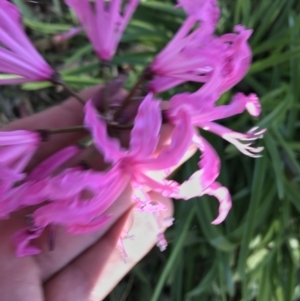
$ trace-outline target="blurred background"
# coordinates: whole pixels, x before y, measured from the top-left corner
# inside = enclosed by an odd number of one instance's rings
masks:
[[[264,111],[256,121],[246,113],[227,120],[223,123],[236,131],[245,132],[254,126],[269,128],[264,138],[257,143],[265,147],[262,159],[248,158],[221,139],[211,134],[203,133],[217,150],[222,160],[220,182],[229,188],[233,199],[233,207],[225,222],[217,226],[209,224],[217,214],[218,204],[214,198],[206,197],[197,198],[186,202],[176,201],[175,224],[165,233],[170,246],[163,254],[156,247],[126,276],[105,300],[110,301],[197,301],[225,300],[232,301],[290,301],[300,300],[300,163],[299,159],[300,145],[299,127],[300,123],[300,0],[220,0],[221,18],[217,28],[217,35],[232,31],[235,24],[242,24],[254,30],[250,43],[253,53],[253,63],[246,77],[231,91],[223,95],[218,104],[228,103],[235,92],[258,93]],[[60,34],[78,25],[75,15],[59,0],[12,0],[22,11],[26,30],[34,44],[52,66],[59,70],[68,84],[78,90],[102,82],[100,65],[85,35],[81,33],[68,40],[60,40]],[[165,45],[183,22],[185,15],[183,11],[174,8],[175,0],[144,0],[136,12],[122,40],[121,46],[112,64],[113,75],[128,74],[127,87],[132,85],[141,71]],[[0,87],[0,124],[37,112],[62,100],[68,95],[48,83],[32,83],[17,87]],[[197,167],[198,153],[193,158],[182,166],[175,176],[178,181],[186,180]],[[163,95],[165,99],[179,91],[195,91],[200,85],[186,84]]]

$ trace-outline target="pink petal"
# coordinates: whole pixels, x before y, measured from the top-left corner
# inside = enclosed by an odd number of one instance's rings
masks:
[[[2,195],[2,199],[0,202],[0,216],[4,217],[8,217],[10,213],[14,212],[22,208],[44,203],[47,198],[45,191],[45,187],[47,186],[47,181],[41,181],[39,182],[27,182],[16,187],[12,188]]]
[[[185,82],[185,81],[186,80],[169,77],[160,76],[156,76],[149,84],[148,86],[148,90],[156,94],[156,93],[160,93],[164,91],[168,90],[181,84]]]
[[[128,184],[128,177],[117,170],[113,172],[115,177],[111,179],[110,183],[106,183],[102,188],[97,195],[88,200],[80,199],[80,196],[73,197],[69,199],[63,200],[46,205],[37,209],[33,214],[35,226],[36,225],[40,227],[45,227],[50,224],[58,224],[67,226],[71,226],[81,224],[87,224],[102,214],[107,210],[120,195]]]
[[[198,164],[202,171],[203,171],[202,175],[203,177],[201,182],[204,189],[208,186],[213,182],[214,182],[219,175],[220,171],[220,159],[214,148],[201,136],[199,135],[195,135],[193,140],[198,147],[199,149],[202,153],[200,160]]]
[[[252,33],[252,30],[248,30],[241,26],[236,26],[234,30],[238,33],[234,35],[232,34],[223,35],[221,38],[224,43],[228,43],[233,44],[229,47],[229,51],[231,51],[231,54],[228,58],[227,69],[227,73],[221,85],[218,92],[223,93],[227,91],[239,82],[245,76],[249,69],[251,64],[252,59],[252,55],[250,47],[247,42]]]
[[[26,180],[28,181],[32,181],[44,179],[49,176],[57,169],[67,161],[73,157],[80,152],[80,148],[77,146],[69,146],[57,152],[51,156],[49,157],[37,166],[31,171]]]
[[[91,132],[94,140],[95,145],[97,148],[104,156],[105,161],[110,162],[115,162],[119,160],[127,152],[122,149],[118,140],[113,138],[110,138],[107,132],[106,124],[101,118],[94,107],[91,100],[86,103],[85,108],[85,116],[84,123]]]
[[[41,140],[39,133],[34,132],[19,130],[20,131],[0,132],[0,163],[6,165],[14,170],[18,173],[22,172],[23,170],[29,162],[39,145]]]
[[[263,138],[263,134],[266,130],[265,129],[259,130],[255,128],[249,131],[248,133],[244,134],[233,131],[221,125],[211,122],[206,123],[199,123],[198,126],[204,129],[214,133],[220,136],[224,139],[234,145],[243,153],[248,156],[256,158],[261,157],[260,152],[265,148],[261,147],[253,147],[252,144],[255,140]]]
[[[218,217],[211,223],[217,225],[218,224],[224,221],[228,214],[232,206],[232,204],[231,197],[227,188],[222,186],[221,185],[221,184],[217,182],[213,182],[205,191],[205,195],[206,194],[213,196],[217,198],[219,202],[219,212]]]
[[[102,0],[96,0],[94,10],[88,0],[67,0],[67,3],[76,13],[90,40],[94,47],[96,53],[103,61],[110,61],[115,53],[121,38],[126,27],[140,0],[134,0],[128,1],[124,6],[122,0],[112,0],[109,2]],[[121,11],[124,11],[123,15],[121,15]]]
[[[51,77],[54,72],[50,66],[46,63],[33,46],[27,37],[20,23],[20,16],[17,8],[12,4],[5,0],[1,0],[0,5],[0,44],[4,45],[4,47],[0,47],[0,72],[11,73],[25,77],[27,81],[40,80],[46,80],[51,79]],[[8,65],[11,67],[9,71]],[[1,80],[0,84],[3,83]]]
[[[83,170],[80,168],[70,168],[65,170],[56,176],[49,179],[47,184],[45,188],[46,193],[49,199],[54,200],[67,199],[73,197],[82,193],[85,191],[95,195],[99,194],[103,188],[116,178],[114,171],[118,167],[114,167],[110,172],[99,172],[91,170]],[[73,184],[76,183],[76,185]]]
[[[161,170],[170,168],[177,165],[184,155],[191,144],[194,131],[189,114],[185,108],[180,108],[176,114],[171,120],[174,125],[174,128],[172,133],[170,145],[165,146],[157,158],[153,158],[143,162],[143,165],[146,170]]]
[[[260,115],[261,111],[261,106],[258,98],[255,94],[251,94],[247,96],[242,93],[237,93],[233,98],[230,104],[226,105],[210,107],[208,106],[202,108],[202,111],[199,111],[201,101],[199,96],[198,98],[198,112],[194,109],[193,123],[198,124],[223,119],[240,114],[246,110],[253,116],[256,117]],[[191,103],[192,96],[185,98],[185,102]],[[197,104],[193,106],[195,107],[197,106]]]
[[[136,160],[141,159],[147,158],[153,154],[157,146],[159,135],[160,130],[162,122],[160,106],[160,102],[152,99],[152,94],[148,94],[141,104],[134,122],[134,126],[131,132],[130,145],[130,155],[135,156]]]

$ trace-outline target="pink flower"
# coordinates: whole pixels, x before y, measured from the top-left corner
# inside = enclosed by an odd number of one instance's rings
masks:
[[[173,167],[179,162],[190,145],[193,134],[193,130],[187,113],[183,110],[179,110],[178,114],[178,118],[174,124],[174,129],[171,144],[165,147],[158,156],[155,156],[155,152],[159,139],[159,134],[162,122],[161,117],[160,102],[152,99],[152,95],[149,93],[140,106],[131,132],[129,149],[124,149],[120,146],[119,141],[108,136],[106,129],[106,124],[101,118],[90,100],[86,105],[86,109],[85,124],[92,134],[95,145],[99,151],[103,154],[106,161],[112,163],[124,172],[124,174],[129,174],[134,187],[147,186],[154,190],[162,191],[167,194],[174,191],[174,187],[171,187],[169,182],[161,179],[158,181],[149,175],[149,171],[164,170]],[[184,136],[180,135],[185,132]]]
[[[87,0],[66,0],[66,2],[76,13],[90,40],[94,47],[96,53],[103,61],[110,61],[116,52],[117,47],[126,28],[128,23],[140,1],[141,0],[128,0],[123,10],[122,7],[122,0],[110,0],[109,2],[102,0],[96,0],[94,6]],[[121,11],[125,12],[121,16]]]
[[[162,122],[159,101],[152,99],[152,95],[148,94],[141,104],[134,122],[134,126],[131,132],[129,149],[123,149],[120,145],[118,141],[108,136],[106,129],[106,124],[101,118],[90,100],[86,105],[86,109],[85,124],[92,134],[96,148],[103,154],[105,160],[113,164],[119,171],[120,177],[129,176],[133,192],[133,201],[137,203],[137,210],[149,212],[155,214],[159,211],[165,209],[160,205],[154,204],[146,192],[150,189],[168,196],[176,195],[178,191],[178,184],[172,181],[166,180],[160,177],[153,177],[152,171],[157,171],[169,169],[177,164],[183,156],[190,145],[193,134],[193,131],[188,114],[183,110],[178,110],[178,118],[174,123],[174,128],[171,143],[163,148],[163,149],[157,156],[155,153],[159,140],[159,134]],[[161,230],[158,235],[158,244],[163,251],[166,246],[166,241]]]
[[[206,94],[205,87],[204,85],[198,92],[192,94],[186,93],[178,94],[172,97],[170,101],[170,107],[168,111],[169,115],[176,115],[178,107],[186,106],[189,107],[189,113],[192,119],[192,123],[196,125],[200,123],[204,124],[204,123],[216,120],[218,120],[234,116],[243,113],[246,109],[250,115],[256,117],[260,116],[261,110],[261,106],[258,98],[255,94],[251,94],[247,96],[242,93],[237,93],[233,98],[230,104],[226,105],[219,106],[215,106],[216,98]],[[203,90],[205,92],[202,94]]]
[[[13,84],[34,81],[50,80],[54,72],[53,70],[38,53],[29,40],[23,30],[20,22],[21,18],[17,8],[6,0],[0,0],[0,72],[16,75],[9,77],[6,79],[0,79],[0,84]]]
[[[241,80],[247,72],[250,66],[252,57],[250,48],[247,42],[252,32],[241,26],[235,26],[236,33],[228,34],[218,37],[212,35],[208,27],[200,26],[191,32],[196,22],[195,18],[189,17],[166,47],[156,56],[151,66],[152,72],[156,75],[149,85],[149,89],[157,94],[187,81],[206,83],[207,94],[216,94],[215,98],[218,99],[220,95],[231,88]]]

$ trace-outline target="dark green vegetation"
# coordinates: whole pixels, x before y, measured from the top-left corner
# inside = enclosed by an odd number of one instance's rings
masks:
[[[226,221],[217,227],[210,224],[217,213],[217,202],[214,198],[204,197],[186,202],[176,202],[175,223],[167,232],[169,247],[163,254],[155,248],[115,289],[107,299],[111,301],[140,300],[148,301],[165,300],[177,301],[214,300],[246,301],[250,300],[265,301],[281,301],[300,300],[300,163],[299,159],[300,145],[300,2],[296,0],[220,0],[222,15],[218,28],[218,34],[232,31],[234,25],[239,23],[255,30],[250,40],[254,55],[253,64],[246,78],[235,88],[220,99],[219,104],[228,102],[234,92],[241,91],[247,93],[254,92],[259,95],[263,109],[262,115],[255,121],[246,113],[228,120],[224,124],[237,131],[245,132],[255,125],[268,128],[265,138],[257,143],[266,146],[261,159],[248,158],[213,134],[206,138],[215,146],[223,162],[219,181],[230,189],[233,199],[233,207]],[[180,10],[174,10],[171,1],[143,1],[123,38],[123,43],[113,63],[116,74],[122,68],[134,67],[127,84],[132,85],[141,70],[167,42],[182,22],[184,15]],[[66,82],[77,89],[102,82],[98,63],[87,40],[81,35],[62,45],[53,47],[40,43],[40,49],[44,48],[45,57],[62,71]],[[13,0],[23,11],[28,31],[33,40],[46,39],[76,24],[74,16],[57,0],[48,1],[36,0],[47,4],[24,5],[23,0]],[[47,83],[23,85],[23,89],[36,91],[21,94],[39,100],[31,102],[34,109],[48,105],[41,98],[46,93],[38,90],[47,87]],[[196,169],[199,153],[178,171],[176,178],[183,181]],[[197,86],[187,85],[178,89],[193,90]],[[51,87],[47,92],[47,102],[54,94]],[[5,87],[5,93],[11,96],[11,91]],[[44,9],[36,13],[38,6]]]

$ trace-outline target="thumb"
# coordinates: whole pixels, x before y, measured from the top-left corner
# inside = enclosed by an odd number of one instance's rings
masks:
[[[45,300],[68,301],[76,301],[89,300],[94,301],[103,300],[125,275],[150,251],[157,241],[157,236],[159,232],[157,228],[157,220],[152,214],[134,211],[132,215],[127,217],[129,224],[133,218],[133,223],[127,235],[133,239],[124,239],[123,243],[127,256],[124,261],[121,257],[119,248],[116,247],[115,234],[114,227],[97,243],[75,260],[72,265],[65,268],[62,272],[47,283],[45,289],[46,295],[50,298]],[[167,210],[162,212],[158,222],[162,225],[164,232],[165,228],[163,220],[173,215],[173,205],[171,200],[156,193],[148,193],[152,199],[166,206]]]

